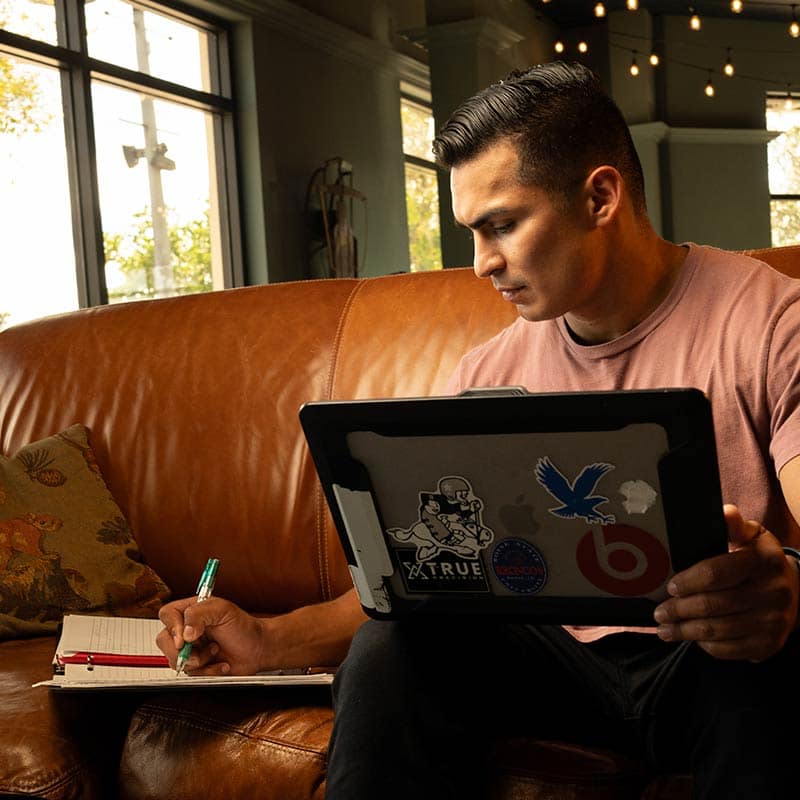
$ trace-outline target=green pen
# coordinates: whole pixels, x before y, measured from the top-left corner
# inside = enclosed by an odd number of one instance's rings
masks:
[[[214,587],[217,571],[219,564],[219,559],[213,558],[208,559],[208,560],[197,587],[196,593],[198,597],[197,603],[207,600],[211,595]],[[185,642],[179,652],[176,664],[176,675],[182,675],[192,651],[192,642]]]

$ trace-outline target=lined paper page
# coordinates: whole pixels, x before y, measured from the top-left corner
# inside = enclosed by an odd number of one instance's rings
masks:
[[[158,668],[112,666],[95,665],[91,669],[84,664],[66,664],[65,668],[64,679],[69,682],[81,682],[98,683],[111,682],[127,684],[139,684],[145,682],[176,679],[176,674],[174,670],[168,667]]]
[[[183,675],[178,677],[172,669],[128,668],[95,666],[91,671],[85,665],[66,665],[65,675],[33,684],[33,686],[48,686],[59,689],[150,689],[217,687],[248,687],[329,685],[333,679],[333,673],[291,674],[273,674],[261,673],[257,675],[208,677]]]
[[[107,653],[125,655],[162,655],[155,642],[156,636],[164,628],[159,619],[148,619],[117,617],[107,617],[71,614],[64,617],[63,627],[58,652],[66,655],[77,652]]]

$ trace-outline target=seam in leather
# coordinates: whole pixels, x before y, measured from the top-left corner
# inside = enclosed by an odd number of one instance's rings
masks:
[[[259,743],[263,743],[290,752],[301,752],[326,761],[326,752],[303,745],[290,743],[266,736],[250,734],[232,725],[217,722],[212,725],[201,718],[193,714],[160,711],[147,713],[140,710],[137,715],[139,719],[149,722],[159,722],[163,721],[173,723],[178,722],[191,729],[222,735],[233,735]]]
[[[58,771],[58,777],[52,780],[41,782],[37,782],[31,779],[16,780],[11,784],[0,784],[0,791],[5,792],[17,793],[22,790],[28,793],[34,793],[38,796],[46,795],[73,781],[81,775],[93,776],[95,772],[89,768],[89,761],[84,761],[79,764]]]
[[[326,503],[321,485],[317,482],[315,491],[317,555],[324,601],[333,599],[330,570],[330,558],[327,543],[325,527],[326,517],[325,513]],[[344,332],[354,300],[365,284],[365,279],[356,279],[356,283],[344,303],[338,322],[332,346],[326,385],[326,399],[333,399],[336,381],[336,371]]]

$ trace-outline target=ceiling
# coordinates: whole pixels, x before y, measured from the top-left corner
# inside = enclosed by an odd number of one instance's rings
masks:
[[[800,19],[800,0],[774,0],[770,2],[763,0],[743,0],[743,11],[737,15],[732,12],[730,0],[650,0],[639,0],[639,8],[654,14],[688,15],[691,7],[699,16],[757,19],[789,23],[792,18],[792,7],[797,6],[798,19]],[[530,4],[544,16],[562,26],[585,25],[595,20],[594,11],[596,0],[529,0]],[[607,11],[626,10],[626,0],[603,0]]]

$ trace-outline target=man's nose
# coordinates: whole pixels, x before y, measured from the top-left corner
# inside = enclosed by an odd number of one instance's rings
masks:
[[[482,278],[488,277],[505,266],[504,258],[491,241],[487,241],[476,234],[474,240],[474,263],[473,268],[477,277]]]

